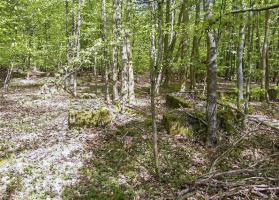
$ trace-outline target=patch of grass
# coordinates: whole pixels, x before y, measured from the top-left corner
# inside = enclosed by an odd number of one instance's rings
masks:
[[[12,178],[7,186],[4,198],[3,199],[3,200],[7,200],[11,199],[12,194],[17,190],[19,190],[22,186],[22,179],[18,176]]]

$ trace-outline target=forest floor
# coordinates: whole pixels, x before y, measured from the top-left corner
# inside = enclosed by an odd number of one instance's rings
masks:
[[[12,82],[11,89],[0,101],[0,199],[180,199],[186,199],[192,197],[214,199],[236,196],[247,198],[252,196],[259,199],[278,199],[279,189],[279,156],[278,152],[279,144],[279,133],[258,122],[248,121],[246,127],[237,134],[223,137],[217,148],[209,148],[201,141],[188,138],[184,135],[168,135],[162,122],[162,116],[168,109],[165,104],[164,94],[158,98],[158,119],[161,178],[160,182],[156,177],[153,167],[151,122],[149,112],[149,85],[142,79],[137,90],[137,102],[127,108],[126,113],[120,113],[118,105],[106,105],[101,95],[103,86],[95,87],[96,83],[81,79],[79,93],[96,93],[93,99],[71,98],[66,92],[54,90],[46,93],[42,92],[42,85],[50,82],[51,78],[35,78],[31,80],[16,79]],[[104,128],[88,128],[68,129],[68,110],[74,107],[81,107],[92,109],[100,108],[106,106],[112,113],[113,121],[111,126]],[[267,109],[275,110],[279,107],[278,103],[273,103],[271,108],[255,102],[253,117],[261,118],[268,122],[272,122],[276,127],[279,119],[276,114],[272,115]]]

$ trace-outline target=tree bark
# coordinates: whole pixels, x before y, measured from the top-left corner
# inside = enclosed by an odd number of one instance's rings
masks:
[[[125,31],[125,35],[124,39],[125,39],[127,53],[128,63],[128,102],[130,103],[134,103],[135,101],[135,97],[134,84],[135,86],[134,79],[134,73],[132,53],[132,47],[130,39],[130,32],[129,32],[126,27]],[[126,5],[127,9],[126,16],[126,22],[130,19],[131,15],[130,14],[131,4],[130,0],[126,0]]]
[[[211,147],[212,146],[216,145],[217,141],[217,54],[216,39],[214,35],[214,32],[211,26],[212,10],[212,0],[206,0],[205,3],[206,19],[208,22],[207,34],[208,46],[208,56],[207,77],[207,112],[208,128],[208,132],[209,138],[208,143]]]
[[[131,43],[129,37],[129,35],[127,35],[126,42],[127,47],[128,63],[128,99],[129,103],[134,103],[135,101],[135,93],[134,89],[135,85],[134,80],[134,73],[132,57],[132,48]]]
[[[112,74],[112,79],[113,97],[113,101],[115,101],[119,99],[118,86],[118,55],[119,45],[120,29],[121,11],[121,0],[114,0],[113,2],[114,12],[114,16],[113,35],[113,55]]]
[[[197,33],[195,33],[193,38],[192,51],[191,56],[190,73],[190,89],[195,89],[196,85],[196,68],[198,64],[199,56],[199,39]],[[198,0],[196,4],[196,10],[195,23],[195,27],[196,29],[199,23],[200,13],[200,1]]]
[[[269,100],[268,94],[269,86],[269,74],[268,57],[268,53],[269,43],[268,39],[269,35],[269,26],[270,12],[271,11],[267,10],[265,12],[265,22],[264,37],[264,41],[262,49],[262,57],[261,61],[262,69],[262,87],[265,88],[265,98],[268,103]]]
[[[163,52],[163,32],[162,28],[163,24],[163,6],[162,8],[163,1],[157,3],[158,8],[157,9],[158,16],[157,17],[158,37],[158,49],[157,53],[156,66],[159,67],[158,73],[157,75],[155,87],[155,93],[158,94],[159,92],[160,87],[162,78],[163,66],[162,68]]]
[[[13,60],[11,63],[11,67],[8,68],[7,74],[4,82],[3,91],[5,93],[7,93],[9,89],[10,79],[11,81],[11,76],[13,69],[14,65]]]
[[[108,103],[110,103],[109,86],[109,72],[108,55],[107,44],[108,46],[107,37],[107,22],[106,5],[106,0],[102,0],[102,16],[103,28],[102,32],[103,48],[104,63],[105,67],[105,101]],[[95,61],[94,72],[96,78],[96,54],[95,56]]]
[[[170,33],[169,35],[170,30],[171,14],[170,12],[171,0],[166,0],[166,12],[165,27],[167,31],[165,33],[163,37],[165,38],[163,40],[164,44],[164,50],[163,63],[163,67],[165,79],[164,84],[167,85],[169,84],[169,78],[170,80],[169,73],[170,64],[169,49],[169,41]]]
[[[245,25],[240,25],[239,38],[238,58],[238,64],[237,79],[238,95],[238,99],[237,103],[238,109],[240,109],[242,102],[244,98],[244,89],[243,82],[244,84],[243,77],[243,54],[244,50],[245,34]]]
[[[253,67],[252,62],[253,47],[254,31],[254,24],[249,24],[248,29],[248,37],[247,42],[248,40],[248,44],[247,53],[248,51],[247,60],[247,64],[249,68],[249,70],[248,75],[246,83],[246,92],[245,109],[245,114],[249,113],[248,112],[249,106],[250,93],[251,83],[251,79]],[[251,11],[249,14],[249,23],[251,20],[251,18],[253,15]]]
[[[151,44],[151,56],[150,75],[151,87],[150,91],[151,103],[151,109],[152,123],[153,141],[153,145],[154,165],[155,171],[158,178],[160,179],[159,156],[158,143],[157,123],[156,122],[156,104],[155,100],[156,92],[156,79],[158,76],[158,52],[156,48],[156,36],[155,31],[157,26],[156,13],[156,6],[157,6],[155,1],[153,1],[151,5],[152,7],[152,23]]]
[[[122,42],[122,59],[123,65],[121,73],[121,104],[122,104],[121,109],[122,113],[125,109],[125,105],[127,104],[128,100],[128,69],[129,71],[128,62],[127,44],[127,40],[125,35],[124,37],[125,37]]]

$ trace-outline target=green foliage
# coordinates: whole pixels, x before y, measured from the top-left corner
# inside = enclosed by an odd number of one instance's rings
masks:
[[[251,89],[250,98],[254,100],[260,101],[260,100],[264,99],[265,91],[265,89],[260,87],[255,87]]]

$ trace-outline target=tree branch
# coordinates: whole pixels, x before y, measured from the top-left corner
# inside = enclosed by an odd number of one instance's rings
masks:
[[[279,8],[279,4],[274,4],[276,5],[271,5],[266,7],[258,8],[251,8],[239,10],[235,10],[230,12],[229,14],[234,14],[247,12],[249,11],[258,12],[266,10],[274,9]]]

